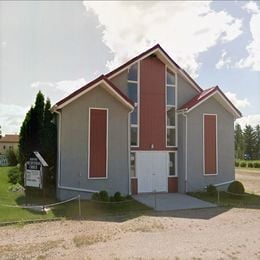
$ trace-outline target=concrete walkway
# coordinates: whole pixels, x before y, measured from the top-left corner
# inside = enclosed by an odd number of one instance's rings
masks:
[[[188,209],[205,208],[216,207],[216,205],[208,202],[203,201],[199,199],[189,196],[185,194],[177,193],[150,193],[148,194],[142,194],[134,195],[133,198],[138,201],[148,206],[149,207],[153,208],[157,211],[167,211],[184,209]]]

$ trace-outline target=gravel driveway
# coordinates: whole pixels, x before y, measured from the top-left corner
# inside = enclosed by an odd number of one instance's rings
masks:
[[[213,208],[207,209],[178,211],[166,214],[158,213],[154,216],[142,216],[122,223],[91,221],[63,221],[33,224],[22,226],[0,227],[0,259],[256,259],[260,260],[260,215],[258,209],[239,209]]]
[[[260,209],[234,208],[210,208],[206,209],[187,210],[168,212],[155,212],[153,216],[143,216],[122,222],[102,221],[65,221],[49,222],[19,226],[0,227],[0,259],[177,259],[251,259],[260,260]],[[247,191],[251,191],[260,194],[260,173],[237,171],[236,178],[243,182]]]

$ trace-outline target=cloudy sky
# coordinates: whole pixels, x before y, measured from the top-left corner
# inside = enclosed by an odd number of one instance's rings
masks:
[[[204,89],[213,86],[218,85],[242,112],[244,117],[238,120],[243,125],[247,123],[255,125],[260,123],[260,2],[227,1],[209,2],[168,2],[159,1],[145,2],[82,2],[56,1],[30,2],[0,1],[0,124],[4,133],[19,133],[20,125],[30,106],[34,101],[36,93],[40,90],[54,103],[85,83],[112,69],[157,43],[161,45],[175,61],[189,73]]]

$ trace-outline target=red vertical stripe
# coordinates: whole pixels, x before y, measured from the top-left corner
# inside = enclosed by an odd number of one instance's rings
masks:
[[[205,170],[205,174],[216,174],[217,170],[216,163],[216,116],[214,115],[204,115],[204,156]]]
[[[107,110],[94,109],[90,109],[90,138],[89,143],[90,141],[90,146],[89,153],[90,151],[89,160],[90,165],[89,168],[89,177],[94,178],[106,177],[106,173],[107,141]]]
[[[139,148],[146,150],[164,150],[166,145],[165,128],[165,66],[158,58],[154,57],[148,57],[140,62],[140,141]],[[151,144],[154,144],[153,148],[151,148]]]

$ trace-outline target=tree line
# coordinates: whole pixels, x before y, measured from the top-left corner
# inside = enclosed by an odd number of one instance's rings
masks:
[[[234,132],[235,138],[235,158],[237,159],[256,160],[260,160],[260,125],[258,125],[254,128],[250,125],[246,125],[244,129],[242,129],[240,125],[236,123]]]

